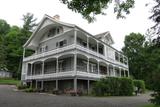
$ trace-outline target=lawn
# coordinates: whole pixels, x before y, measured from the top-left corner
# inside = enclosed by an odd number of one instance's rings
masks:
[[[0,84],[12,85],[16,85],[21,81],[17,80],[16,80],[12,78],[0,78]]]
[[[156,106],[152,104],[149,104],[142,107],[160,107],[160,106]]]

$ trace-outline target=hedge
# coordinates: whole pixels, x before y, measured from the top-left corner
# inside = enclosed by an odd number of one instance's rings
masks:
[[[145,91],[145,84],[143,80],[133,80],[134,86],[138,88],[140,90],[141,90],[142,93],[146,92]]]
[[[130,78],[123,78],[111,77],[107,77],[102,79],[101,79],[98,81],[94,83],[93,88],[93,94],[97,96],[129,96],[133,95],[134,91],[135,91],[134,88],[136,86],[143,90],[144,93],[145,87],[144,82],[141,80],[133,80]]]

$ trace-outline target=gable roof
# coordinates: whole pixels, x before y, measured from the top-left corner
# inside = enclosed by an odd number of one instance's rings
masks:
[[[48,19],[54,23],[55,23],[66,26],[72,28],[76,28],[85,33],[88,35],[93,36],[96,40],[99,36],[103,35],[108,36],[111,40],[113,44],[114,42],[110,34],[111,33],[107,31],[107,32],[102,33],[95,35],[95,36],[89,33],[83,29],[78,26],[77,25],[68,23],[62,22],[58,20],[57,20],[50,16],[46,14],[44,16],[37,27],[32,34],[25,44],[23,46],[24,48],[28,46],[32,40],[36,35],[43,25],[46,19]]]
[[[48,19],[53,22],[56,23],[61,24],[59,25],[63,25],[74,28],[76,25],[62,22],[55,19],[46,14],[44,16],[37,27],[32,34],[25,44],[24,43],[23,47],[26,47],[31,41],[35,36],[36,34],[39,30],[43,24],[46,19]]]
[[[94,35],[96,39],[97,38],[102,37],[102,36],[106,36],[111,40],[112,44],[114,43],[113,39],[109,31],[104,32],[99,34]]]

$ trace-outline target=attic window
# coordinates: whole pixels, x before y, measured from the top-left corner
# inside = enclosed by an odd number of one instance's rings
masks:
[[[50,29],[48,33],[48,37],[50,37],[55,36],[55,35],[63,32],[63,28],[61,27],[57,27]]]

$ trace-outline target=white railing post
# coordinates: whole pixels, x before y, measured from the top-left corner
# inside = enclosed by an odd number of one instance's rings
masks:
[[[97,42],[97,53],[99,53],[99,42]]]
[[[109,71],[109,64],[107,64],[107,75],[110,76]]]
[[[75,76],[74,81],[74,90],[77,95],[77,78]]]
[[[25,47],[23,50],[23,60],[25,57]]]
[[[120,71],[120,77],[122,77],[122,69],[120,68],[119,67]]]
[[[98,66],[98,76],[100,73],[100,71],[99,60],[97,64]]]
[[[89,39],[87,35],[87,49],[89,49]]]
[[[77,42],[77,31],[78,30],[74,29],[74,43],[76,46]]]
[[[33,64],[31,62],[31,77],[33,74]]]
[[[74,71],[76,75],[77,72],[77,54],[74,54]]]
[[[42,63],[42,76],[44,73],[44,60]]]
[[[87,60],[87,72],[89,73],[90,72],[89,69],[89,57]]]
[[[59,66],[58,59],[57,57],[56,64],[56,73],[60,72],[59,71]]]

